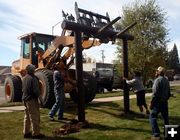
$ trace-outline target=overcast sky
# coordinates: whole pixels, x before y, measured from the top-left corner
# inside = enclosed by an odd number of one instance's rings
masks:
[[[52,34],[52,26],[62,20],[62,15],[61,11],[63,10],[66,12],[71,13],[75,16],[74,9],[75,0],[0,0],[0,61],[0,65],[10,65],[15,60],[19,59],[20,53],[20,42],[17,37],[30,32],[35,32],[48,34]],[[169,37],[171,41],[168,46],[170,50],[175,42],[178,48],[178,52],[180,53],[180,14],[179,10],[180,8],[180,4],[179,0],[173,0],[169,1],[161,0],[157,0],[159,5],[167,14],[168,18],[167,25],[168,29],[170,29],[169,33]],[[104,15],[108,11],[111,20],[122,14],[122,6],[127,5],[135,0],[76,0],[78,7],[97,13]],[[97,61],[101,61],[101,50],[104,50],[105,58],[105,62],[110,62],[115,58],[115,54],[116,46],[113,45],[109,44],[100,46],[93,48],[91,48],[87,51],[85,51],[86,55],[96,59]],[[58,24],[54,29],[54,35],[60,35],[61,31],[61,24]]]

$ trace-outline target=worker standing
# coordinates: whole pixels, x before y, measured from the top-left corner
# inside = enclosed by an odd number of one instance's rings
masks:
[[[57,112],[58,112],[58,120],[62,120],[63,118],[64,109],[65,101],[64,86],[64,81],[65,73],[61,72],[63,71],[63,62],[60,62],[60,65],[56,64],[53,65],[53,71],[54,69],[53,77],[54,85],[54,89],[55,97],[56,101],[53,106],[49,113],[49,118],[52,122],[54,119],[54,117]]]
[[[150,122],[152,129],[152,135],[153,133],[152,139],[157,140],[161,139],[160,138],[160,131],[157,120],[159,112],[160,113],[161,113],[164,123],[164,125],[169,125],[168,105],[168,101],[170,97],[171,94],[169,81],[165,75],[165,67],[164,69],[161,65],[160,67],[158,67],[155,73],[156,78],[153,85],[152,90],[153,95],[152,96],[150,107],[151,111],[150,116]]]
[[[24,77],[22,82],[22,86],[23,94],[22,99],[24,103],[25,109],[24,124],[23,135],[24,133],[24,138],[35,138],[39,139],[45,137],[45,135],[41,134],[40,131],[40,117],[39,104],[38,99],[40,95],[40,91],[38,78],[34,75],[35,70],[35,66],[31,64],[28,64],[26,68],[27,73]],[[32,134],[30,131],[30,125],[32,128]]]

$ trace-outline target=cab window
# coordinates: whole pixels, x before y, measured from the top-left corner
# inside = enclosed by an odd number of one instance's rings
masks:
[[[30,57],[30,48],[29,50],[30,44],[29,39],[25,39],[27,38],[21,40],[21,55],[24,59],[25,58],[29,59]]]
[[[33,38],[33,49],[36,49],[36,51],[45,52],[51,44],[52,38],[48,37],[41,36],[37,36]]]

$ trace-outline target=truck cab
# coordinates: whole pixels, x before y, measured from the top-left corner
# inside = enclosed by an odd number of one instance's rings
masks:
[[[113,68],[97,68],[96,70],[97,76],[96,74],[97,85],[98,91],[102,89],[102,88],[106,88],[108,91],[112,91],[113,79],[114,74],[113,73]]]

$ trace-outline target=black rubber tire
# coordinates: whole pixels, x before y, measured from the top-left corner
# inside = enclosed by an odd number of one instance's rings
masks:
[[[112,87],[107,88],[108,91],[111,92],[112,91]]]
[[[16,75],[9,75],[5,80],[4,87],[5,95],[5,99],[10,102],[15,102],[22,101],[22,82],[20,77]]]
[[[95,97],[97,89],[96,88],[96,84],[97,86],[95,78],[90,74],[86,72],[83,72],[83,82],[84,88],[85,100],[85,104],[87,104],[91,102]],[[74,89],[70,92],[70,96],[72,100],[76,103],[78,103],[78,95],[76,91],[76,89]],[[75,69],[74,72],[75,74]]]
[[[35,74],[39,80],[40,82],[41,96],[42,102],[41,106],[47,108],[51,108],[55,102],[54,87],[53,76],[53,72],[51,70],[43,69],[41,70],[39,70],[35,72]]]

